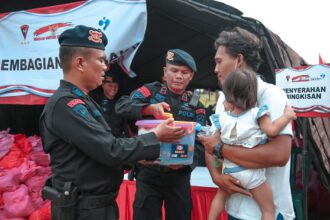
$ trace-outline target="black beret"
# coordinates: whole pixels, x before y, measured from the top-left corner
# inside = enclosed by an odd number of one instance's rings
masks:
[[[112,82],[115,83],[119,83],[120,80],[119,79],[118,73],[117,75],[113,70],[109,69],[111,70],[109,70],[105,73],[105,77],[106,77],[104,81],[104,82],[108,82],[108,83]]]
[[[196,64],[193,57],[191,55],[184,51],[180,49],[169,49],[166,56],[166,63],[181,66],[186,66],[190,68],[193,72],[196,72],[197,70]]]
[[[94,28],[81,25],[79,25],[75,27],[70,29],[65,30],[59,37],[59,43],[61,46],[82,47],[94,48],[104,50],[108,42],[106,35],[101,31],[97,29]]]

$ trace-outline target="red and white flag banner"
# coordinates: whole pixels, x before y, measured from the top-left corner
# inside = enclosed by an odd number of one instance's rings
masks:
[[[105,51],[109,62],[117,62],[129,76],[134,77],[135,75],[130,69],[130,65],[136,52],[144,37],[147,21],[146,4],[145,0],[94,0],[92,1],[84,1],[44,8],[0,14],[0,104],[20,104],[27,105],[44,104],[47,100],[56,90],[63,75],[58,56],[59,47],[58,40],[59,35],[64,31],[77,25],[84,25],[93,27],[102,30],[107,36],[108,40],[108,44]]]
[[[324,64],[323,65],[303,66],[304,67],[290,68],[280,69],[276,70],[276,84],[282,88],[286,93],[291,105],[296,112],[298,116],[303,117],[330,117],[330,64]]]

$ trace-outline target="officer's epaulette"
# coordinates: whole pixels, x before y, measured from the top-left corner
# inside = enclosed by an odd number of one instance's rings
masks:
[[[193,94],[193,92],[189,90],[186,90],[185,92],[189,98],[191,98]]]

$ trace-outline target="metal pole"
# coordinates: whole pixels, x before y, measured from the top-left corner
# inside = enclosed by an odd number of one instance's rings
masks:
[[[309,172],[307,164],[308,162],[308,148],[307,150],[308,142],[308,134],[307,129],[308,123],[308,119],[309,118],[306,117],[302,118],[303,122],[303,127],[302,131],[303,135],[303,140],[302,157],[303,155],[302,162],[302,166],[303,186],[303,218],[304,220],[308,220],[308,200],[307,196],[308,192],[308,184]]]

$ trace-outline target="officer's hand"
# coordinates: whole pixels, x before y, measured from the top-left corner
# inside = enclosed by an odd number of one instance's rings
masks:
[[[161,142],[179,142],[181,138],[185,135],[185,130],[181,127],[177,127],[171,126],[171,122],[172,124],[174,120],[173,118],[169,118],[157,126],[154,132],[156,135],[157,139]]]
[[[220,143],[220,132],[218,129],[213,135],[207,136],[200,136],[198,137],[202,144],[204,145],[205,151],[211,154],[213,153],[214,147],[216,144]]]
[[[217,174],[217,176],[213,179],[214,183],[229,194],[236,193],[240,193],[247,196],[252,197],[252,194],[247,190],[243,188],[242,187],[240,184],[239,180],[238,180],[227,174]]]
[[[167,119],[168,117],[169,116],[165,114],[166,111],[170,111],[170,107],[167,103],[163,102],[155,104],[151,104],[143,108],[143,110],[142,114],[145,115],[151,115],[156,119]]]

